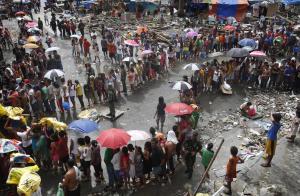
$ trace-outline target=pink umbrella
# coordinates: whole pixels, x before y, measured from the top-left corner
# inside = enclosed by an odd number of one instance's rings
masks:
[[[254,51],[250,53],[250,56],[255,57],[267,57],[267,56],[264,52],[260,51]]]
[[[28,22],[25,26],[28,28],[33,28],[38,26],[39,25],[35,22]]]
[[[193,31],[191,31],[187,33],[186,36],[186,37],[191,38],[198,36],[198,33]]]
[[[123,42],[127,45],[134,46],[139,46],[139,44],[134,40],[126,40]]]
[[[143,50],[141,54],[144,55],[152,54],[154,52],[151,50],[144,50],[144,52]]]
[[[236,27],[235,27],[231,25],[226,25],[224,28],[225,31],[232,31],[236,30]]]

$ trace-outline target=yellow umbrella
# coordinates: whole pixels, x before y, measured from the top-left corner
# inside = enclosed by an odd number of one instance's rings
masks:
[[[6,108],[5,106],[6,112],[7,110],[7,115],[10,119],[15,120],[20,120],[22,116],[22,114],[24,110],[22,108],[18,107],[7,106]]]
[[[34,43],[39,41],[41,39],[37,36],[29,36],[27,40],[27,42],[31,42],[29,43],[33,42]]]
[[[32,166],[30,166],[21,168],[17,168],[15,167],[11,168],[11,169],[6,182],[8,184],[15,184],[15,185],[19,184],[19,182],[21,178],[24,173],[32,172],[36,172],[39,171],[39,167],[36,165]]]
[[[32,194],[33,193],[37,191],[40,186],[41,180],[41,178],[37,173],[33,172],[28,172],[24,174],[23,174],[20,180],[18,185],[17,190],[20,195],[24,194],[26,196],[31,196]]]
[[[45,117],[43,118],[39,121],[39,124],[44,125],[46,125],[50,127],[54,127],[52,128],[56,131],[62,131],[66,129],[67,127],[68,126],[64,123],[56,120],[58,119],[51,117]]]
[[[30,49],[34,49],[39,48],[39,46],[35,44],[31,43],[26,43],[28,44],[23,45],[23,48]]]

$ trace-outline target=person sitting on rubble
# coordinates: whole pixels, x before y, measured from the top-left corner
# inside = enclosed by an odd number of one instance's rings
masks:
[[[254,105],[250,102],[247,102],[243,103],[240,107],[240,111],[242,115],[243,116],[251,118],[252,117],[256,115],[256,110]]]

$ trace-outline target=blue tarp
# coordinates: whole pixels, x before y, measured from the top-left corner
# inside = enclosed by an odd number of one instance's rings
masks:
[[[300,5],[300,0],[283,0],[282,2],[286,5]]]
[[[150,2],[140,2],[145,10],[154,11],[156,8],[157,10],[158,5],[154,3]],[[135,12],[136,10],[136,2],[132,1],[127,4],[127,5],[129,12]]]

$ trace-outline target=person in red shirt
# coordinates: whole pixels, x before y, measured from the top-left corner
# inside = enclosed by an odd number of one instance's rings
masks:
[[[83,45],[84,52],[84,56],[87,57],[88,54],[90,59],[91,58],[90,49],[91,44],[90,43],[87,39],[84,38]]]
[[[109,55],[109,57],[111,58],[112,62],[113,65],[114,62],[114,60],[116,64],[116,53],[117,49],[114,43],[113,42],[109,42],[107,46],[108,51]]]
[[[129,156],[128,149],[127,147],[123,147],[122,149],[122,153],[120,159],[120,167],[121,175],[123,179],[124,184],[125,182],[125,186],[126,188],[129,182],[129,171],[130,167],[129,162]]]
[[[59,158],[59,163],[62,164],[62,169],[63,167],[64,171],[67,171],[67,162],[69,158],[68,140],[66,133],[67,132],[62,131],[60,132],[59,133],[59,138],[57,144],[57,150]]]

